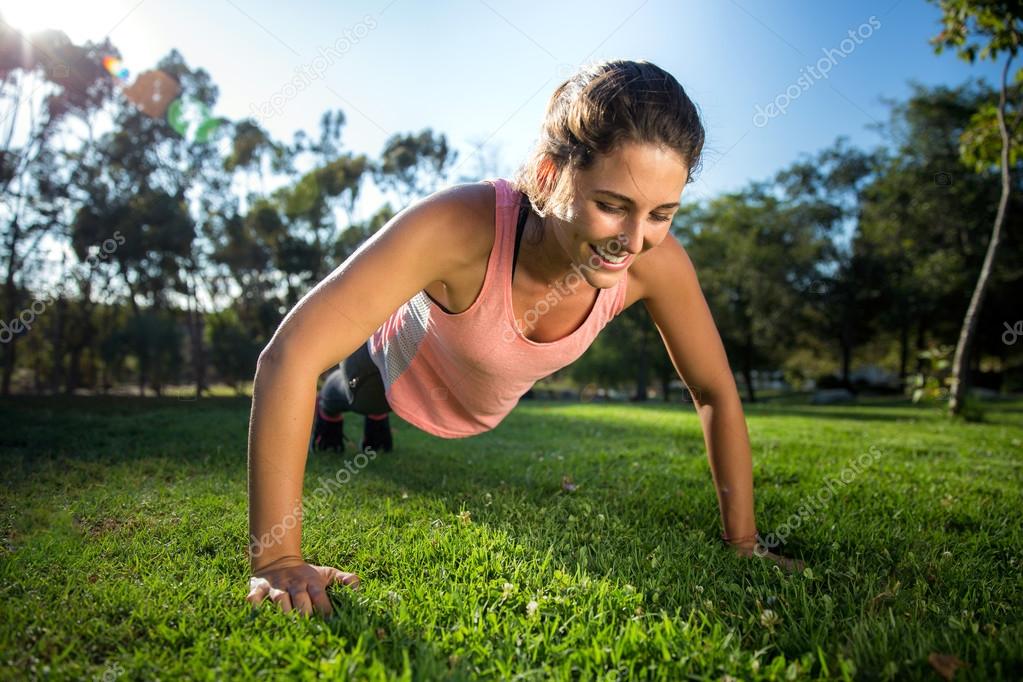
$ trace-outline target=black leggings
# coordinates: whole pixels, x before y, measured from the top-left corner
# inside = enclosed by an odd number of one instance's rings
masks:
[[[386,399],[385,389],[378,369],[369,355],[368,340],[354,352],[329,374],[319,392],[319,405],[326,414],[333,416],[346,411],[352,411],[360,414],[377,416],[387,414],[391,409]]]

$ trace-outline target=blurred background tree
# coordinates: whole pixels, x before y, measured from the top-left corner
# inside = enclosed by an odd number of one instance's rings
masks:
[[[31,40],[0,22],[0,237],[3,241],[2,391],[104,392],[126,387],[143,395],[186,385],[198,397],[219,383],[242,393],[254,374],[256,357],[290,307],[321,279],[348,259],[404,206],[443,187],[471,161],[480,177],[459,175],[458,183],[497,176],[496,150],[485,149],[459,163],[445,136],[430,129],[391,135],[376,159],[344,148],[345,113],[335,109],[322,113],[316,133],[298,130],[289,141],[274,138],[257,120],[222,121],[207,142],[198,144],[128,102],[101,65],[103,56],[119,54],[112,43],[75,45],[55,30]],[[669,232],[690,254],[746,401],[811,387],[910,394],[922,385],[950,389],[937,374],[935,348],[956,347],[956,358],[943,372],[989,390],[1020,390],[1020,346],[1002,342],[1003,321],[1013,319],[1023,278],[1019,230],[1019,153],[1011,144],[1006,157],[1001,128],[1019,138],[1018,76],[998,89],[974,81],[954,87],[913,85],[906,101],[888,100],[889,119],[877,127],[884,144],[863,150],[842,137],[765,178],[719,196],[685,200]],[[642,303],[615,318],[580,360],[541,384],[571,389],[595,387],[632,399],[690,400]],[[1014,16],[1005,33],[991,23],[1013,8],[996,3],[941,3],[950,19],[939,41],[971,58],[1002,54],[1011,62]],[[220,91],[209,75],[173,50],[155,65],[179,83],[183,96],[214,108]],[[370,182],[384,199],[359,221],[356,209]],[[31,328],[9,331],[12,321],[31,317]]]

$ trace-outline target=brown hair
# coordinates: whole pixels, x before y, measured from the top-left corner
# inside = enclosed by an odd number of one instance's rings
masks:
[[[524,164],[517,171],[512,181],[513,187],[526,195],[538,215],[544,217],[551,213],[565,220],[565,210],[572,198],[575,173],[593,166],[596,154],[610,154],[621,142],[649,143],[675,150],[687,164],[687,183],[692,181],[694,172],[699,168],[705,133],[696,107],[672,75],[648,61],[609,60],[582,67],[555,90],[548,103],[538,142]]]

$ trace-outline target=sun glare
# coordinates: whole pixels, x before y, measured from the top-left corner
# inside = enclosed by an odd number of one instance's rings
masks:
[[[79,42],[87,40],[99,41],[112,29],[114,20],[108,12],[98,12],[94,3],[76,2],[72,0],[2,0],[0,4],[0,19],[8,25],[24,33],[29,34],[48,29],[64,31],[72,41]]]

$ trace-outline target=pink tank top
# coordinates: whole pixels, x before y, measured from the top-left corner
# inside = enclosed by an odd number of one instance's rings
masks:
[[[568,274],[525,314],[520,327],[514,320],[511,291],[515,232],[520,194],[505,178],[486,179],[496,190],[495,240],[480,293],[469,308],[457,314],[446,312],[422,290],[402,305],[369,337],[368,348],[373,362],[380,371],[389,405],[398,416],[424,431],[443,438],[457,438],[475,435],[497,426],[535,382],[576,361],[591,344],[601,329],[624,309],[628,271],[614,287],[598,290],[597,300],[583,324],[568,335],[547,344],[527,339],[521,331],[558,304],[564,291],[569,292],[589,286],[578,271]]]

